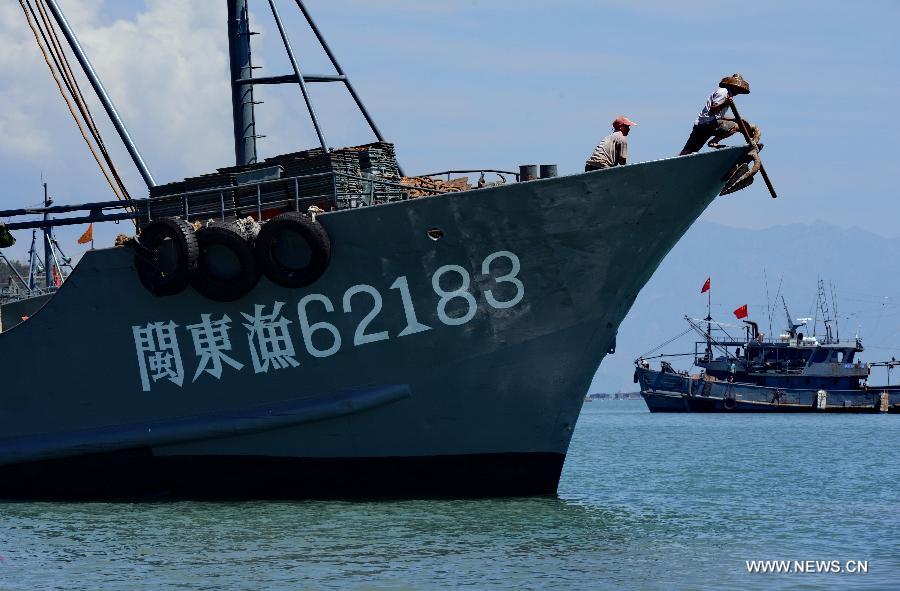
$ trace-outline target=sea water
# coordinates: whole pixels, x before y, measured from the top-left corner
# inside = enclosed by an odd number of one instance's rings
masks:
[[[650,415],[641,401],[598,401],[585,404],[574,435],[557,497],[444,501],[363,502],[125,503],[0,503],[0,590],[77,589],[340,589],[363,590],[449,589],[900,589],[900,460],[900,415]],[[747,562],[759,560],[785,560],[789,573],[750,573]]]

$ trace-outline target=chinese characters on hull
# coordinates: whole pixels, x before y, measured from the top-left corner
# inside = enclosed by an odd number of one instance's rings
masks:
[[[183,385],[184,373],[181,356],[175,331],[177,326],[173,321],[167,322],[151,322],[144,326],[132,326],[137,353],[142,386],[143,391],[149,391],[151,380],[155,382],[164,378],[179,386]]]
[[[298,367],[293,337],[288,327],[294,322],[283,315],[284,302],[277,301],[270,307],[255,303],[252,313],[241,312],[249,353],[249,362],[255,374]],[[132,327],[142,390],[148,392],[155,383],[165,379],[181,388],[184,383],[185,373],[176,331],[179,326],[172,320],[150,322]],[[183,327],[190,333],[196,362],[191,384],[206,374],[220,381],[227,367],[240,372],[247,363],[234,359],[231,339],[232,319],[226,314],[215,320],[211,314],[201,314],[199,322]],[[434,293],[439,297],[435,309],[436,318],[445,326],[460,326],[472,320],[478,311],[477,294],[471,291],[472,278],[468,270],[458,265],[444,265],[436,270],[430,280]],[[304,296],[297,305],[299,332],[307,353],[314,358],[330,357],[342,347],[342,336],[338,327],[326,320],[310,323],[309,312],[324,309],[326,314],[336,313],[334,303],[326,295],[314,293]],[[494,288],[484,290],[481,294],[490,309],[503,309],[515,306],[524,298],[525,286],[518,277],[521,267],[519,257],[510,251],[497,251],[484,258],[480,269],[481,275],[491,277],[496,287],[503,286],[505,299],[498,298]],[[348,288],[339,302],[345,314],[352,313],[352,302],[358,300],[358,306],[370,300],[372,308],[359,322],[353,334],[353,346],[391,339],[391,331],[367,333],[368,326],[381,312],[384,298],[379,290],[368,284],[358,284]],[[430,326],[419,321],[406,276],[399,276],[388,289],[397,291],[403,307],[405,326],[394,333],[396,339],[431,330]],[[325,348],[314,344],[312,336],[319,332],[318,344],[329,343]],[[497,271],[506,268],[508,272],[497,275]],[[506,265],[494,261],[506,260]]]
[[[299,365],[295,358],[294,346],[287,329],[291,321],[281,316],[281,310],[285,303],[276,301],[271,314],[264,314],[265,305],[255,304],[254,315],[241,313],[248,322],[242,325],[248,330],[247,337],[255,373],[268,372],[271,365],[275,370],[290,367],[298,367]]]

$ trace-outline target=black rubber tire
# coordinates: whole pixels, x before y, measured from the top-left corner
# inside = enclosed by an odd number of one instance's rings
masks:
[[[222,302],[234,301],[244,296],[252,290],[258,282],[260,274],[254,255],[253,246],[239,227],[232,223],[212,223],[196,232],[199,248],[198,264],[190,283],[197,292],[209,299]],[[219,257],[218,262],[210,257]],[[222,257],[231,258],[230,262]],[[226,269],[230,265],[233,269]],[[219,269],[215,268],[217,262]]]
[[[135,264],[141,283],[153,294],[159,296],[173,295],[181,292],[188,286],[196,270],[199,252],[197,237],[192,226],[187,222],[179,218],[160,218],[142,227],[137,240],[142,251],[135,255]]]
[[[728,411],[733,411],[736,407],[736,399],[732,397],[724,397],[723,400],[723,408]]]
[[[260,269],[271,281],[283,287],[292,288],[304,287],[310,285],[320,278],[327,268],[330,261],[331,253],[330,238],[322,225],[297,212],[290,212],[279,215],[265,223],[257,236],[255,250],[256,259]],[[279,241],[287,233],[297,234],[306,244],[310,251],[309,259],[304,265],[296,265],[279,259],[277,248]]]

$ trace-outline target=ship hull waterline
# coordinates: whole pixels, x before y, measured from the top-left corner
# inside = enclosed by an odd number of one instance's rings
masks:
[[[636,368],[641,388],[641,394],[650,411],[656,413],[686,412],[705,413],[806,413],[851,414],[900,413],[900,391],[896,387],[874,388],[863,390],[840,390],[777,388],[739,382],[709,381],[686,375]]]
[[[324,275],[307,289],[284,289],[264,279],[243,299],[225,304],[204,299],[191,288],[175,296],[153,297],[138,282],[132,253],[124,247],[89,251],[56,295],[27,321],[0,335],[6,387],[0,397],[0,497],[63,498],[167,497],[172,498],[262,498],[553,495],[586,390],[634,299],[671,248],[721,190],[725,176],[746,151],[736,148],[594,172],[319,215],[332,240],[332,259]]]

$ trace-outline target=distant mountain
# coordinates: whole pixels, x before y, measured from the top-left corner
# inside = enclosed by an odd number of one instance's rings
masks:
[[[900,251],[900,238],[887,238],[859,229],[841,229],[824,223],[781,225],[762,230],[747,230],[702,221],[693,226],[667,257],[639,295],[619,330],[616,354],[606,357],[594,379],[592,391],[632,390],[633,360],[687,328],[683,317],[705,318],[707,300],[700,290],[706,278],[711,277],[713,319],[740,325],[731,312],[743,304],[748,305],[751,320],[758,321],[762,332],[778,334],[784,330],[787,321],[780,297],[784,297],[793,318],[815,316],[818,278],[824,279],[828,290],[833,284],[840,336],[844,339],[860,334],[866,349],[861,358],[866,362],[900,355],[900,276],[896,254]],[[689,335],[665,348],[665,352],[692,352],[694,339]],[[873,375],[871,382],[881,382],[887,376]],[[830,298],[828,304],[834,317],[835,309]],[[771,332],[769,315],[767,301],[771,306]],[[820,321],[818,328],[820,336],[824,331]]]

